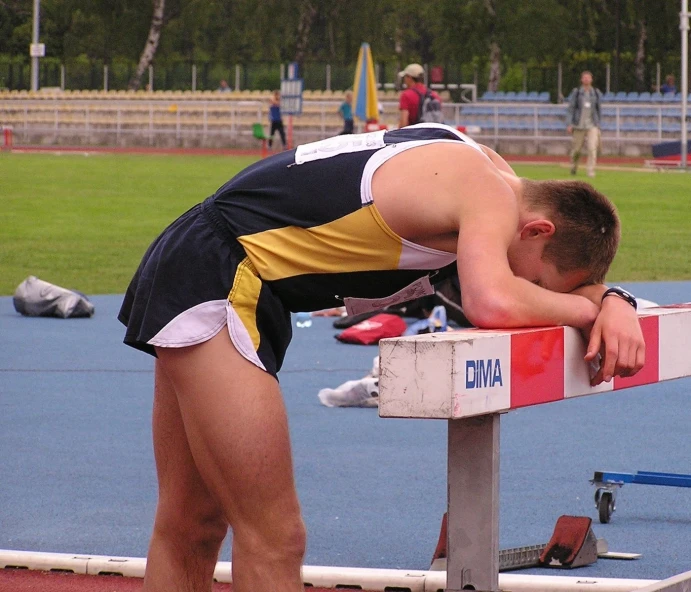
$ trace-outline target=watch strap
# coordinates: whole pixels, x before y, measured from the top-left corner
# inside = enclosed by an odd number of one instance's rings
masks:
[[[618,286],[616,286],[607,289],[603,294],[601,302],[608,296],[615,295],[619,297],[627,302],[637,310],[637,301],[635,297],[629,292]]]

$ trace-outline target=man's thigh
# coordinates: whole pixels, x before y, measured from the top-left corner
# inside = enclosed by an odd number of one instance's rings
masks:
[[[593,152],[597,152],[599,147],[600,137],[600,131],[598,127],[594,127],[587,130],[587,145],[588,151]]]
[[[572,148],[574,152],[580,152],[583,146],[585,140],[586,134],[586,130],[578,129],[574,129],[572,139]]]
[[[158,517],[165,524],[188,522],[192,524],[217,524],[220,538],[224,537],[227,527],[221,506],[207,488],[196,466],[187,438],[175,390],[158,359],[155,368],[155,386],[153,412],[153,439],[159,490]]]
[[[270,519],[300,515],[294,483],[287,417],[277,380],[244,358],[235,348],[227,331],[223,330],[210,340],[197,346],[177,349],[157,348],[159,359],[175,388],[187,437],[195,464],[210,491],[221,502],[227,520],[234,526],[263,520],[268,526],[274,522]]]

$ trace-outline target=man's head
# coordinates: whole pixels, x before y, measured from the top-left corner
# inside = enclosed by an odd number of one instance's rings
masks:
[[[517,236],[509,249],[509,261],[515,274],[555,291],[568,292],[583,284],[602,283],[618,248],[620,236],[620,223],[615,207],[605,196],[586,183],[579,181],[535,181],[521,178],[522,196],[522,211]]]
[[[581,83],[584,87],[588,88],[588,87],[592,86],[593,78],[593,76],[591,72],[586,70],[582,72],[581,77]]]
[[[345,96],[345,102],[350,103],[352,103],[353,95],[352,91],[348,90],[345,93],[344,98]]]
[[[408,88],[412,87],[417,83],[424,83],[424,68],[419,64],[414,63],[408,65],[403,71],[399,72],[399,75],[403,80],[404,85]]]
[[[273,94],[274,99],[276,102],[280,101],[280,90],[275,90]]]

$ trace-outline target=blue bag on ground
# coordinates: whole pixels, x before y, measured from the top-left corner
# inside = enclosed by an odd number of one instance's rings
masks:
[[[84,294],[73,290],[69,290],[39,279],[34,276],[30,276],[17,286],[13,299],[14,308],[19,313],[25,316],[38,317],[54,317],[65,318],[92,317],[95,311],[94,306]]]

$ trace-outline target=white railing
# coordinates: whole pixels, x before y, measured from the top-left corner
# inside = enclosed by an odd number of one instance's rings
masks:
[[[268,103],[264,101],[151,100],[87,99],[0,99],[0,125],[13,126],[15,144],[46,143],[63,144],[67,141],[78,138],[79,143],[123,144],[133,138],[152,145],[162,138],[181,143],[190,139],[202,147],[209,144],[230,146],[246,143],[252,137],[252,123],[261,122],[267,126]],[[518,141],[539,144],[568,141],[565,104],[481,103],[445,103],[444,112],[448,124],[468,127],[472,136],[483,142],[496,145],[505,141]],[[626,143],[647,145],[678,138],[681,130],[679,104],[605,104],[603,108],[603,142],[616,145],[617,152]],[[336,112],[339,102],[313,100],[304,102],[304,114],[294,118],[294,133],[297,140],[325,137],[338,132],[342,124]],[[396,101],[383,102],[382,123],[395,128],[398,123],[398,105]]]

